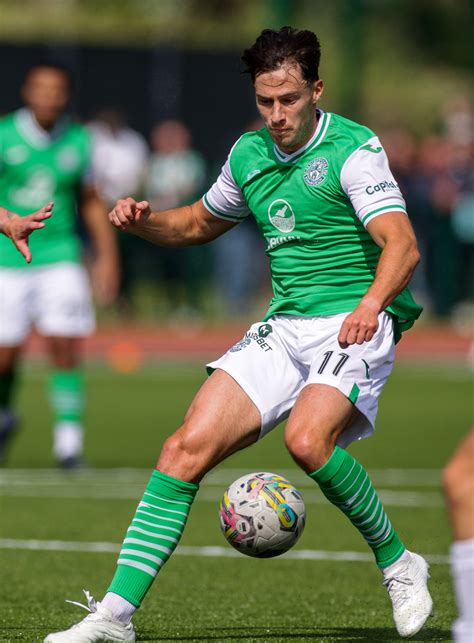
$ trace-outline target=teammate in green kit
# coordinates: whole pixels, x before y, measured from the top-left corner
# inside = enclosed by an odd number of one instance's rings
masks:
[[[112,224],[160,245],[181,246],[205,243],[228,231],[251,212],[265,240],[271,268],[274,295],[265,319],[253,325],[242,339],[221,358],[207,366],[211,374],[194,399],[182,426],[165,442],[154,471],[125,538],[114,577],[101,604],[87,594],[91,614],[69,631],[49,635],[46,641],[134,640],[131,616],[140,605],[159,570],[177,545],[202,476],[227,456],[255,442],[286,418],[285,444],[294,459],[319,486],[328,499],[346,515],[371,548],[392,602],[395,623],[401,637],[411,636],[422,628],[433,608],[427,587],[428,565],[422,557],[407,550],[391,524],[364,468],[344,449],[349,443],[373,433],[379,395],[392,368],[395,342],[422,312],[406,288],[419,258],[416,241],[406,213],[404,200],[389,168],[387,158],[378,138],[367,128],[316,107],[324,88],[318,74],[320,44],[312,32],[284,28],[279,31],[265,30],[242,57],[254,84],[258,109],[266,128],[243,135],[234,145],[217,181],[201,200],[188,207],[153,214],[147,203],[128,198],[119,201],[109,216]]]
[[[11,405],[16,367],[22,344],[27,336],[32,322],[46,339],[52,365],[49,389],[54,416],[54,454],[60,466],[69,467],[79,464],[82,452],[82,415],[84,403],[83,381],[80,369],[80,340],[94,329],[94,318],[87,275],[81,263],[81,244],[76,228],[76,211],[78,202],[95,251],[94,276],[100,301],[106,303],[114,297],[117,289],[118,273],[116,242],[107,219],[105,207],[95,191],[89,174],[90,142],[86,129],[68,119],[65,113],[70,93],[70,77],[66,69],[49,62],[35,66],[28,72],[22,91],[25,107],[0,120],[0,203],[6,210],[25,216],[49,201],[54,201],[54,215],[42,232],[31,237],[32,264],[27,265],[12,243],[4,237],[0,238],[0,414],[0,460],[4,459],[6,447],[17,425],[17,417]]]

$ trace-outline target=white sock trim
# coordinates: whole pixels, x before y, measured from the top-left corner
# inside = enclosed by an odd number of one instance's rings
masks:
[[[101,605],[106,608],[112,613],[113,617],[126,626],[129,624],[137,608],[122,597],[112,592],[107,592],[104,598],[101,602]]]
[[[382,573],[386,576],[387,575],[391,575],[394,571],[398,571],[400,565],[408,562],[412,554],[406,549],[401,556],[393,563],[387,567],[381,568]]]

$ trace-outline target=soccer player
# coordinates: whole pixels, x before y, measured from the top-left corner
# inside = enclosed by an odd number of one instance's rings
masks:
[[[76,204],[81,198],[81,212],[95,251],[94,275],[98,294],[102,302],[109,302],[115,295],[118,283],[118,267],[115,236],[108,222],[106,209],[92,185],[88,173],[90,154],[89,136],[85,128],[69,120],[65,114],[70,94],[71,80],[67,70],[48,61],[32,68],[27,74],[22,91],[25,107],[3,118],[0,122],[0,203],[9,211],[25,215],[49,200],[54,202],[55,215],[42,232],[31,238],[33,264],[27,265],[7,238],[0,238],[0,458],[4,458],[7,445],[13,434],[17,423],[12,401],[15,372],[22,345],[29,332],[32,321],[45,338],[52,365],[49,389],[54,415],[54,452],[58,463],[66,468],[77,465],[82,455],[82,415],[84,403],[83,381],[80,369],[80,339],[94,329],[94,318],[87,275],[81,263],[81,244],[76,228]]]
[[[474,427],[461,443],[456,452],[444,469],[443,481],[453,530],[454,541],[451,547],[451,563],[456,592],[459,615],[453,626],[453,638],[456,643],[472,643],[474,639],[474,605],[473,601],[474,583]]]
[[[393,614],[398,632],[405,638],[421,630],[433,607],[427,587],[428,565],[420,555],[408,551],[391,523],[364,468],[345,448],[353,441],[373,433],[379,395],[392,368],[395,342],[422,312],[406,288],[419,258],[416,241],[399,191],[380,141],[370,129],[316,107],[324,88],[318,74],[321,47],[314,33],[285,27],[278,31],[265,30],[242,57],[254,84],[257,107],[266,126],[261,131],[246,133],[235,143],[216,182],[201,200],[187,207],[154,213],[147,203],[130,198],[119,200],[109,215],[112,224],[162,246],[184,246],[212,241],[252,213],[264,238],[271,267],[274,295],[265,318],[251,326],[245,337],[207,368],[212,373],[195,397],[180,428],[164,444],[156,466],[125,538],[114,577],[101,604],[87,594],[90,614],[70,630],[48,635],[46,642],[115,640],[135,640],[131,617],[142,602],[158,572],[177,545],[202,476],[229,455],[257,441],[287,417],[284,440],[293,458],[347,517],[371,547],[393,605]]]

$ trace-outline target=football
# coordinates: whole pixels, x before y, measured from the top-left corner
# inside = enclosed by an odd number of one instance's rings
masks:
[[[255,472],[241,477],[234,481],[225,492],[220,504],[219,515],[222,532],[229,543],[238,551],[249,556],[261,558],[275,557],[287,551],[297,542],[303,531],[305,524],[305,506],[301,493],[285,478],[277,474],[266,472]]]

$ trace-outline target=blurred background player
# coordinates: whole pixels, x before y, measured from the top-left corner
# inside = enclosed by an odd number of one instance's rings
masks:
[[[4,117],[0,123],[0,202],[7,209],[24,216],[48,201],[54,201],[55,215],[45,230],[30,241],[34,264],[25,267],[23,258],[6,238],[0,239],[0,458],[5,458],[5,448],[17,425],[17,416],[12,407],[12,396],[18,358],[32,323],[45,338],[52,367],[49,383],[49,391],[54,417],[54,454],[59,465],[69,467],[79,464],[83,447],[84,384],[80,369],[80,340],[94,329],[94,317],[87,274],[81,263],[82,255],[81,243],[76,227],[76,211],[80,198],[80,211],[95,253],[92,271],[93,282],[100,302],[107,304],[115,297],[119,279],[116,242],[106,219],[106,208],[91,184],[88,174],[90,162],[90,142],[87,130],[69,119],[65,113],[71,93],[71,79],[67,69],[49,61],[30,68],[21,91],[26,106]]]
[[[451,549],[451,561],[459,614],[459,617],[453,625],[453,638],[456,643],[472,643],[474,638],[474,483],[474,427],[461,443],[456,452],[445,468],[443,480],[453,532],[454,540]]]
[[[88,125],[92,140],[92,155],[91,164],[94,183],[100,195],[106,203],[108,211],[115,204],[116,200],[126,193],[142,194],[149,156],[149,151],[145,138],[128,124],[124,114],[119,108],[104,107],[98,110],[94,119]],[[130,315],[132,308],[132,291],[133,279],[139,265],[144,243],[123,233],[118,235],[118,244],[120,256],[121,276],[120,286],[116,304],[121,315]]]

